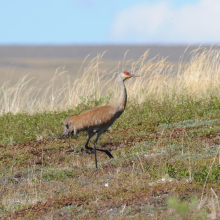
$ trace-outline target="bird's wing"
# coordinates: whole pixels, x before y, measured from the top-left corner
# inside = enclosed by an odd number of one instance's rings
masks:
[[[83,112],[76,117],[75,118],[75,123],[77,127],[81,130],[85,130],[89,128],[94,128],[96,131],[100,129],[101,127],[106,126],[109,124],[109,126],[114,122],[117,117],[117,107],[113,105],[109,105],[107,106],[103,106],[99,107],[86,111]]]

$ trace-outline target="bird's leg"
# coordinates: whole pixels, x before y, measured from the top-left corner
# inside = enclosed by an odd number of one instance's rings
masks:
[[[95,141],[94,148],[89,147],[88,144],[90,140],[94,135],[96,133],[88,133],[88,137],[89,136],[87,141],[85,145],[85,148],[90,150],[94,150],[95,157],[95,161],[96,167],[97,169],[97,164],[96,149],[96,144],[100,135],[97,134],[97,137]]]
[[[98,167],[97,164],[97,157],[96,150],[99,151],[104,152],[111,158],[113,158],[112,154],[107,150],[101,149],[97,149],[96,146],[99,138],[102,133],[98,133],[95,141],[94,146],[93,148],[88,146],[88,144],[90,140],[95,134],[96,133],[88,133],[88,137],[89,136],[87,141],[85,145],[85,148],[89,150],[93,150],[95,155],[95,160],[96,168]]]
[[[114,158],[112,154],[107,150],[102,149],[98,149],[96,148],[97,151],[105,152],[109,157],[110,158]]]
[[[99,138],[101,134],[102,133],[97,133],[97,135],[94,145],[93,150],[94,148],[95,160],[96,168],[98,168],[97,164],[97,160],[96,149],[96,145]],[[98,149],[97,148],[97,150],[98,150]]]
[[[88,137],[89,136],[87,141],[85,145],[85,148],[89,150],[93,150],[93,148],[89,147],[88,144],[90,140],[94,135],[96,133],[88,133]]]
[[[94,145],[94,150],[95,160],[96,170],[98,168],[97,164],[97,160],[96,149],[96,141]]]
[[[96,145],[100,136],[102,133],[97,133],[97,135],[94,145],[94,151],[95,157],[96,169],[97,167],[97,161],[96,150],[99,151],[104,152],[111,158],[113,158],[112,154],[107,150],[101,149],[96,148]]]

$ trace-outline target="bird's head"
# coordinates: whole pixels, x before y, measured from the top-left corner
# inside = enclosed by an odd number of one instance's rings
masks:
[[[129,73],[130,72],[125,71],[120,74],[120,75],[123,81],[124,81],[130,78],[134,77],[138,77],[138,75],[134,75]]]

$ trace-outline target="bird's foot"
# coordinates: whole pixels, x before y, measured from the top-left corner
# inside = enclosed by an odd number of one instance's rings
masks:
[[[112,154],[107,150],[105,152],[110,158],[114,158]]]
[[[74,152],[74,154],[79,155],[81,155],[85,153],[86,154],[91,154],[94,152],[90,149],[84,149],[84,147],[78,148],[80,147],[74,147],[74,148],[64,151],[69,154],[70,153]]]

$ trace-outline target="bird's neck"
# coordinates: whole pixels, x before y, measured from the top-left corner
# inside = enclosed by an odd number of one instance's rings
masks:
[[[126,88],[124,82],[121,78],[119,78],[117,79],[120,90],[120,97],[117,103],[117,104],[120,108],[124,110],[126,106],[127,100],[127,95]]]

